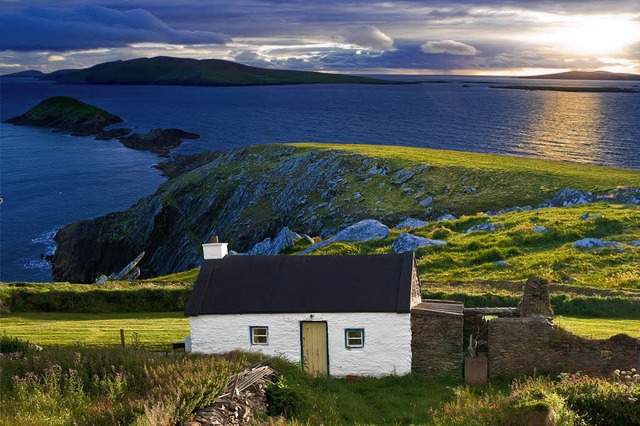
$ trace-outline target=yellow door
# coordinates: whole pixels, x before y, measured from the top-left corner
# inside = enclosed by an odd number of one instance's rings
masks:
[[[303,366],[306,372],[313,376],[328,375],[327,330],[327,322],[301,322],[301,332],[302,360]]]

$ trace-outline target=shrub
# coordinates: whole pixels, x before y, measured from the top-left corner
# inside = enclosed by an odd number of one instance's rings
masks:
[[[574,374],[561,374],[559,383],[555,386],[558,393],[566,398],[568,406],[577,413],[585,417],[589,424],[605,426],[623,425],[632,426],[640,425],[640,376],[634,370],[626,372],[617,370],[610,378],[602,378],[592,377],[578,373]]]
[[[31,353],[37,350],[37,346],[34,345],[27,341],[21,340],[16,337],[10,337],[4,334],[0,338],[0,353],[4,354],[17,353]]]
[[[298,415],[303,411],[306,401],[301,389],[290,386],[284,376],[279,376],[276,380],[266,386],[266,394],[268,413],[271,416],[283,416],[286,418],[292,418]]]

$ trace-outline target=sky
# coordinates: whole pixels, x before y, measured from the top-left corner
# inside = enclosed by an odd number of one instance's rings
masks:
[[[577,0],[437,1],[265,0],[59,0],[0,0],[0,74],[33,69],[45,72],[71,68],[81,68],[108,61],[158,56],[225,59],[259,67],[364,74],[427,74],[528,75],[565,71],[572,69],[640,73],[640,0]]]

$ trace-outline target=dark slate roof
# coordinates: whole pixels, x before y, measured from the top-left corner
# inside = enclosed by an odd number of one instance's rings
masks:
[[[414,266],[413,251],[402,254],[327,256],[227,256],[222,259],[204,261],[186,309],[185,315],[192,316],[210,314],[330,312],[410,312],[412,274]]]

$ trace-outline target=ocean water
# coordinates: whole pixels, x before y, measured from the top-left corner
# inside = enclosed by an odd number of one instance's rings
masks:
[[[25,112],[41,100],[54,95],[72,96],[121,116],[125,122],[121,124],[142,133],[156,127],[177,128],[200,134],[200,139],[186,142],[174,153],[187,154],[210,150],[228,150],[234,147],[268,143],[302,141],[399,145],[514,155],[628,168],[640,170],[640,127],[637,123],[640,109],[640,94],[612,93],[579,93],[511,90],[490,88],[491,84],[546,85],[603,85],[637,88],[639,82],[578,82],[459,77],[425,77],[448,82],[411,85],[318,85],[255,87],[215,87],[62,85],[28,79],[3,78],[0,82],[0,115],[3,120]],[[154,154],[125,148],[117,141],[97,141],[90,137],[72,137],[43,129],[0,124],[0,281],[46,281],[51,279],[50,268],[41,258],[55,249],[51,239],[57,228],[72,222],[126,209],[140,198],[153,193],[165,179],[151,166],[163,160]]]

